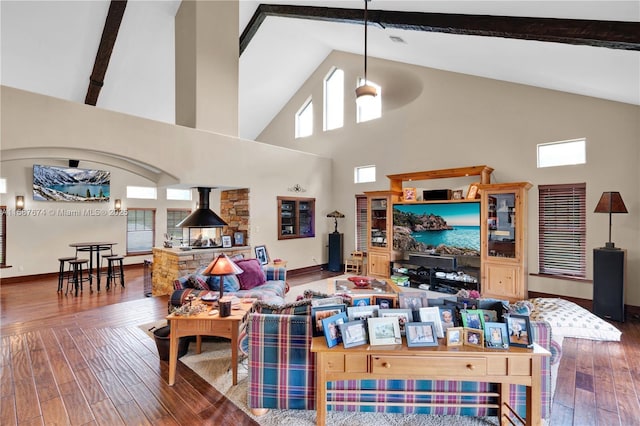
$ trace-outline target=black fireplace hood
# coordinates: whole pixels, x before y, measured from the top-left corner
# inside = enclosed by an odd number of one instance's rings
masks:
[[[188,216],[175,226],[178,227],[184,228],[189,227],[199,227],[203,228],[208,227],[222,227],[228,224],[209,208],[209,196],[212,188],[207,187],[197,187],[199,198],[198,208]]]

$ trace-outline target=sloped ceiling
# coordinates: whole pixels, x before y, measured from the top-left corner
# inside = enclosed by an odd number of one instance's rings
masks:
[[[370,25],[368,55],[374,57],[633,104],[640,105],[640,51],[513,39],[393,29]],[[83,103],[109,5],[108,1],[3,1],[0,6],[1,24],[1,84]],[[266,18],[240,57],[239,111],[240,137],[254,140],[332,50],[363,54],[363,26],[359,24],[304,20],[271,16]],[[126,9],[97,106],[134,115],[172,123],[175,119],[173,19],[181,1],[130,1]],[[372,0],[369,9],[421,12],[640,22],[640,1],[394,1]],[[363,9],[363,1],[274,1],[267,2],[274,5],[296,5]],[[239,5],[240,11],[239,33],[244,31],[260,2],[242,0]],[[400,37],[405,43],[392,42],[391,36]]]

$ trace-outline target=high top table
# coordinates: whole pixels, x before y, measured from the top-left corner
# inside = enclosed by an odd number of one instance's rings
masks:
[[[93,274],[93,258],[95,253],[96,274],[97,290],[99,293],[100,289],[100,251],[108,250],[112,250],[112,247],[118,243],[115,242],[78,242],[69,244],[69,246],[75,248],[76,252],[81,251],[89,251],[89,279],[90,285],[92,284]]]

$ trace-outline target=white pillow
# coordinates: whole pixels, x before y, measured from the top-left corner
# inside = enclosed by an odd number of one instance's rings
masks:
[[[618,329],[609,323],[576,304],[566,300],[558,298],[536,298],[528,300],[535,306],[530,316],[531,320],[546,321],[552,326],[552,336],[565,337],[581,338],[593,340],[614,341],[620,341],[621,333]]]

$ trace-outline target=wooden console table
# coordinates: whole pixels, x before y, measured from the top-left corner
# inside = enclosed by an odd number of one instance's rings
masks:
[[[549,352],[535,343],[533,349],[519,348],[511,348],[507,350],[484,349],[467,346],[459,347],[447,347],[442,343],[437,347],[408,348],[405,342],[401,345],[379,346],[364,345],[347,349],[340,346],[328,348],[324,337],[314,337],[310,350],[316,354],[316,389],[317,425],[325,425],[326,421],[328,393],[342,392],[332,390],[327,393],[327,382],[339,380],[392,379],[411,379],[477,381],[501,384],[499,392],[499,414],[502,424],[509,424],[507,417],[512,410],[509,404],[510,389],[509,384],[517,384],[527,386],[527,402],[526,425],[541,425],[541,383],[542,357],[551,356]]]

